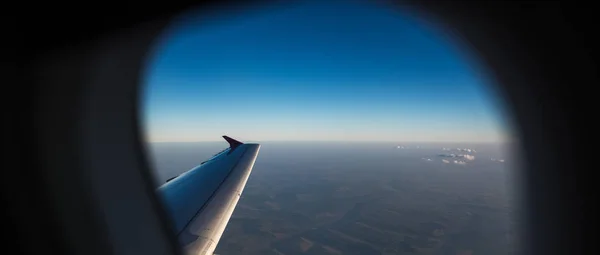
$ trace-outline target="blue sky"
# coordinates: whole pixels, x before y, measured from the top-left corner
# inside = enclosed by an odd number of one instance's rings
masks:
[[[500,103],[481,71],[470,63],[456,43],[439,30],[423,23],[410,13],[389,10],[376,5],[359,2],[341,4],[316,2],[252,9],[231,14],[226,13],[202,20],[192,12],[181,16],[157,43],[146,70],[142,113],[147,140],[154,142],[176,142],[217,141],[224,134],[247,141],[314,140],[444,142],[484,142],[505,140],[509,131]]]

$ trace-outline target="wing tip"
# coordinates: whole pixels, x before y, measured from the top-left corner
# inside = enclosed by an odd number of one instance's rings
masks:
[[[243,143],[232,138],[226,135],[221,136],[229,143],[231,150],[233,150],[238,147],[238,146],[243,144]]]

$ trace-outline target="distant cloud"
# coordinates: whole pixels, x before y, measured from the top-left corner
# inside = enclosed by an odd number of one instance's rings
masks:
[[[438,156],[443,157],[452,157],[453,158],[457,156],[454,154],[438,154]]]
[[[449,151],[452,149],[448,148],[442,148],[443,151]]]
[[[464,155],[462,155],[465,159],[473,161],[471,160],[475,160],[475,156],[466,154]]]
[[[439,154],[437,155],[441,157],[458,158],[463,158],[470,161],[475,160],[475,156],[467,154]]]
[[[504,159],[500,159],[498,160],[494,158],[491,158],[491,161],[497,162],[495,161],[500,162],[502,163],[506,161]]]
[[[438,156],[453,158],[464,158],[468,160],[474,160],[474,156],[470,155],[465,155],[445,154],[441,154]],[[466,163],[466,161],[460,160],[453,160],[452,162],[456,164],[465,165]],[[445,163],[450,163],[451,161],[446,159],[442,159],[442,162]]]

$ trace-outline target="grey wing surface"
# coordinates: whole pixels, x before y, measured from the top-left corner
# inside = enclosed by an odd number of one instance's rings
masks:
[[[169,180],[158,188],[158,192],[168,213],[171,218],[180,244],[187,254],[213,254],[217,244],[237,204],[252,169],[260,148],[260,144],[245,144],[225,136],[223,137],[229,142],[230,147],[220,152],[208,160],[180,175]]]

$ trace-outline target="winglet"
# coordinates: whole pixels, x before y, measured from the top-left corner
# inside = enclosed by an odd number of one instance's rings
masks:
[[[244,143],[241,142],[224,135],[223,137],[229,144],[232,151],[240,145]]]

